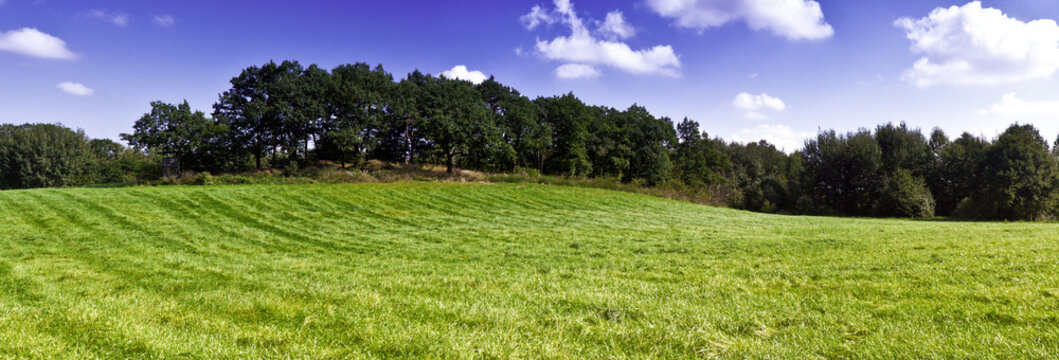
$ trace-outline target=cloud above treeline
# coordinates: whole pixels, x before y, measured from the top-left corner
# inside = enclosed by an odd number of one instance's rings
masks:
[[[533,7],[530,12],[520,18],[527,30],[533,30],[543,25],[561,23],[569,28],[570,34],[566,36],[559,36],[551,40],[537,40],[535,48],[538,54],[546,59],[564,63],[555,70],[557,77],[568,79],[597,77],[602,74],[601,67],[607,67],[633,74],[644,75],[660,75],[670,77],[680,77],[681,62],[670,45],[658,45],[644,49],[634,50],[622,40],[635,36],[635,29],[626,22],[621,12],[612,10],[603,22],[591,22],[597,25],[594,31],[587,25],[585,20],[578,16],[574,8],[574,4],[568,0],[554,0],[554,9],[550,10],[538,5]]]
[[[479,84],[489,78],[482,71],[471,71],[464,65],[456,65],[452,69],[441,72],[441,75],[449,79],[455,79],[468,81],[475,84]]]
[[[9,52],[21,55],[45,59],[75,60],[78,56],[68,49],[64,41],[59,38],[40,31],[35,28],[27,28],[29,27],[0,33],[0,51]]]
[[[797,151],[803,148],[806,140],[812,138],[815,134],[804,131],[796,131],[787,125],[777,124],[761,124],[751,128],[744,129],[730,136],[731,140],[740,143],[750,143],[764,140],[785,152],[790,153]]]
[[[646,0],[648,7],[659,15],[674,20],[674,24],[679,27],[701,30],[725,25],[732,22],[743,22],[753,30],[767,30],[776,35],[791,40],[807,40],[828,38],[834,35],[834,29],[825,21],[823,12],[819,3],[812,0],[733,0],[727,1],[705,0]]]
[[[768,115],[764,114],[765,111],[780,112],[784,111],[787,106],[780,98],[770,96],[765,93],[754,95],[747,92],[742,92],[736,96],[732,103],[735,108],[744,111],[744,116],[749,119],[756,120],[769,119]]]
[[[924,18],[915,19],[906,17],[896,20],[894,25],[904,30],[908,39],[912,41],[910,51],[923,56],[901,75],[903,80],[921,88],[931,87],[937,85],[992,85],[1051,77],[1059,68],[1059,26],[1054,20],[1044,19],[1024,22],[1006,15],[999,9],[982,7],[981,1],[974,1],[962,6],[953,6],[946,8],[937,8]]]
[[[981,110],[981,113],[987,115],[998,115],[1006,118],[1010,121],[1053,120],[1059,120],[1059,101],[1028,101],[1021,98],[1014,93],[1008,93],[1003,96],[999,102],[991,105],[985,109]]]

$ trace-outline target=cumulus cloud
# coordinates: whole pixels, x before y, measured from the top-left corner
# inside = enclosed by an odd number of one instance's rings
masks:
[[[1028,101],[1018,97],[1014,92],[1003,95],[1000,102],[991,105],[979,112],[986,115],[999,115],[1014,121],[1045,120],[1054,120],[1059,119],[1059,101]]]
[[[780,98],[772,97],[765,93],[754,95],[746,92],[742,92],[736,96],[732,103],[735,108],[745,111],[744,115],[749,119],[756,120],[761,120],[769,118],[762,111],[771,111],[780,112],[786,110],[786,105]]]
[[[744,143],[755,142],[764,140],[782,150],[789,153],[796,151],[802,148],[806,140],[814,136],[812,132],[796,131],[785,125],[779,124],[762,124],[755,127],[741,130],[730,137],[733,141]]]
[[[647,5],[656,13],[664,17],[674,19],[676,26],[701,30],[721,26],[734,21],[743,21],[753,30],[768,30],[778,36],[793,40],[830,38],[834,33],[834,29],[825,21],[819,2],[812,0],[731,0],[727,1],[707,0],[647,0]]]
[[[894,25],[904,30],[908,39],[912,41],[911,52],[924,55],[902,74],[902,79],[919,87],[924,88],[940,84],[959,85],[986,85],[1008,83],[1031,79],[1050,77],[1059,67],[1059,27],[1054,20],[1046,19],[1025,22],[1007,16],[1001,10],[993,8],[983,8],[980,2],[975,1],[959,7],[937,8],[927,16],[919,19],[901,18],[895,21]]]
[[[555,72],[558,78],[567,79],[590,78],[595,78],[600,76],[601,72],[593,66],[581,64],[566,64],[557,68]]]
[[[57,85],[58,88],[66,93],[78,96],[89,96],[94,94],[94,90],[80,83],[72,82],[62,82]]]
[[[0,51],[5,51],[33,57],[48,59],[75,60],[77,57],[72,51],[68,50],[64,41],[54,36],[42,32],[34,28],[24,28],[0,33]]]
[[[630,25],[626,23],[622,12],[618,11],[612,11],[606,15],[605,21],[600,24],[597,32],[611,39],[627,39],[635,36],[635,29]]]
[[[471,71],[464,65],[456,65],[452,69],[442,72],[441,75],[447,78],[452,79],[464,80],[475,84],[479,84],[489,78],[485,74],[479,71]]]
[[[175,18],[170,15],[158,15],[153,17],[153,21],[156,25],[164,27],[169,27],[175,24]]]
[[[1015,122],[1035,125],[1046,138],[1059,134],[1059,100],[1040,100],[1032,101],[1021,98],[1014,93],[1009,93],[1002,96],[1001,100],[979,111],[983,115],[990,119],[983,127],[999,134],[1007,125]]]
[[[597,39],[586,26],[584,21],[576,14],[573,4],[568,0],[554,0],[556,17],[570,28],[571,32],[570,36],[560,36],[550,41],[538,40],[536,44],[536,50],[544,58],[563,62],[567,65],[576,64],[593,67],[606,66],[634,74],[647,74],[679,77],[680,62],[670,45],[659,45],[648,49],[632,50],[625,42]],[[539,7],[535,7],[528,16],[537,12]],[[632,36],[632,32],[626,30],[625,34]],[[564,73],[574,67],[568,67]]]
[[[102,10],[92,10],[85,13],[85,16],[110,23],[119,26],[124,27],[128,25],[130,18],[128,14],[118,11],[114,12],[110,12]]]

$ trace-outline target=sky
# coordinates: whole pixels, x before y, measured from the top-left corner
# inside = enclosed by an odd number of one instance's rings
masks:
[[[150,101],[187,102],[208,113],[230,79],[249,66],[290,59],[327,68],[354,62],[381,64],[398,79],[415,70],[478,82],[489,75],[531,97],[574,93],[586,103],[624,109],[638,103],[657,116],[696,120],[710,136],[743,142],[764,139],[792,152],[821,130],[851,131],[890,122],[905,122],[926,132],[938,126],[954,137],[965,131],[991,139],[1013,122],[1035,124],[1050,141],[1059,135],[1059,26],[1059,0],[961,1],[901,0],[663,0],[596,1],[580,0],[496,0],[282,1],[267,0],[189,1],[0,0],[0,123],[57,123],[84,130],[89,137],[116,139],[150,108]]]

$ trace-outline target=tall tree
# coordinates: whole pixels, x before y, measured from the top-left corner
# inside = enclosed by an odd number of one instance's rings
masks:
[[[869,215],[882,184],[880,173],[882,166],[882,151],[870,132],[863,130],[840,137],[832,130],[820,133],[817,138],[807,142],[803,155],[806,174],[809,181],[805,190],[814,194],[827,206],[840,213],[860,216]]]
[[[710,140],[707,134],[700,132],[698,123],[686,118],[677,125],[677,130],[680,141],[674,153],[674,171],[677,178],[687,185],[698,187],[724,182],[723,171],[729,167],[729,159],[717,142]]]
[[[431,148],[443,158],[448,173],[452,173],[456,159],[463,150],[471,143],[473,135],[476,129],[481,129],[482,123],[488,120],[488,114],[480,95],[472,83],[465,81],[430,77],[425,85],[422,107],[425,111],[422,127],[424,136],[429,143]]]
[[[151,111],[143,115],[133,126],[134,132],[130,134],[122,134],[121,138],[134,147],[174,157],[182,169],[197,171],[217,171],[223,144],[217,143],[227,131],[226,127],[207,118],[203,112],[192,110],[187,101],[177,105],[156,101],[151,103]]]
[[[963,133],[960,137],[942,147],[939,153],[940,167],[932,186],[932,191],[936,200],[936,214],[942,216],[952,215],[959,203],[976,195],[982,190],[982,177],[985,155],[990,145],[988,141],[974,136],[968,133]]]
[[[633,105],[623,113],[624,125],[628,130],[629,148],[631,149],[630,168],[626,175],[626,181],[633,179],[643,179],[647,185],[655,185],[670,179],[672,167],[669,157],[669,151],[677,142],[677,135],[672,122],[669,118],[655,118],[643,106]]]
[[[1056,176],[1056,165],[1049,152],[1048,144],[1033,125],[1016,125],[1008,128],[994,143],[985,154],[985,163],[982,175],[985,179],[985,191],[979,194],[981,199],[980,205],[984,206],[992,212],[990,217],[1001,219],[1017,219],[1034,220],[1045,212],[1055,186]]]
[[[488,109],[499,129],[503,140],[511,146],[514,153],[511,164],[498,164],[495,168],[512,170],[535,163],[535,150],[545,143],[550,143],[550,130],[538,122],[540,115],[540,110],[530,99],[522,95],[516,90],[499,83],[492,76],[477,86]]]
[[[878,127],[875,132],[875,139],[881,151],[881,170],[886,174],[893,174],[899,169],[905,169],[910,171],[916,176],[922,177],[928,173],[931,155],[929,144],[918,129],[909,129],[905,123],[896,124],[888,123]]]
[[[327,132],[322,144],[325,151],[330,157],[343,163],[350,161],[359,166],[379,145],[386,126],[386,119],[391,107],[389,102],[395,85],[392,76],[380,66],[373,69],[363,62],[351,65],[342,65],[332,70],[333,83],[330,98],[334,115],[326,127]]]
[[[297,149],[297,144],[303,135],[297,129],[303,128],[302,121],[295,113],[293,101],[298,84],[298,78],[303,71],[301,65],[293,61],[285,61],[280,64],[271,61],[260,67],[254,66],[244,69],[241,74],[230,81],[232,87],[220,95],[218,102],[214,106],[214,117],[228,125],[232,134],[232,148],[247,153],[254,158],[256,167],[261,169],[263,157],[272,154],[275,159],[277,148],[283,147],[293,150]]]
[[[549,160],[541,162],[543,172],[573,176],[588,176],[593,169],[586,150],[586,142],[589,136],[586,125],[589,121],[588,107],[571,92],[562,96],[547,98],[538,98],[534,101],[540,106],[542,113],[542,122],[552,129],[552,143],[549,149],[540,152],[539,158]]]
[[[753,211],[774,212],[790,207],[791,199],[791,192],[788,185],[788,174],[791,168],[790,157],[766,141],[762,140],[745,144],[734,143],[730,144],[724,149],[731,160],[731,165],[727,170],[726,176],[729,186],[735,189],[734,193],[729,195],[729,204],[735,207]]]

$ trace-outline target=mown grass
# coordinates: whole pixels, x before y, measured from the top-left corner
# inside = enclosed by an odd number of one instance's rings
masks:
[[[749,213],[605,190],[518,184],[393,183],[55,189],[0,192],[0,358],[12,358],[844,358],[1050,358],[1059,353],[1059,225],[1040,223],[984,223],[787,217]]]

